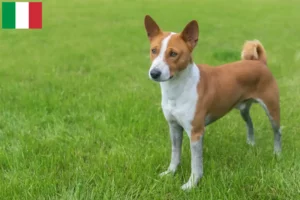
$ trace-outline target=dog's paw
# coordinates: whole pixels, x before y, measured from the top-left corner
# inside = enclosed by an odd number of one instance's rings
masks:
[[[159,174],[160,178],[161,177],[168,175],[174,175],[177,169],[178,165],[179,164],[170,164],[170,165],[166,171]]]
[[[255,146],[255,141],[253,140],[248,139],[247,142],[247,144],[251,146]]]
[[[181,186],[181,189],[187,191],[192,189],[195,188],[196,184],[195,184],[191,181],[189,180],[188,182]]]
[[[173,171],[169,169],[159,174],[160,177],[163,177],[167,175],[174,175],[175,171]]]
[[[274,152],[273,152],[275,156],[275,157],[280,158],[281,156],[281,149],[274,149]]]
[[[197,184],[201,178],[202,176],[203,175],[199,176],[195,176],[191,175],[188,181],[188,182],[181,186],[181,189],[186,191],[194,188],[198,185]]]

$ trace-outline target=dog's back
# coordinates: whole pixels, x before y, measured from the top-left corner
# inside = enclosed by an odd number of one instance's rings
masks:
[[[250,101],[255,101],[262,100],[268,102],[270,109],[279,111],[279,93],[276,81],[266,64],[267,63],[265,50],[259,41],[255,40],[256,41],[247,41],[244,45],[242,52],[242,60],[235,62],[222,65],[215,67],[211,67],[207,65],[197,65],[200,69],[201,77],[203,83],[199,86],[204,88],[200,91],[204,91],[200,97],[204,102],[209,102],[207,110],[213,121],[223,116],[233,108],[243,107],[243,103]],[[274,116],[277,122],[276,122],[279,126],[279,113]]]

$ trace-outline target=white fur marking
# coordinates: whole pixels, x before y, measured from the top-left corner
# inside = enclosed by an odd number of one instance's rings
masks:
[[[165,61],[164,60],[165,53],[167,49],[169,41],[172,38],[170,37],[176,33],[171,33],[171,34],[162,40],[162,42],[159,54],[153,61],[149,71],[149,76],[152,80],[152,78],[150,75],[150,71],[155,68],[160,70],[161,72],[161,76],[158,78],[160,79],[155,79],[155,81],[165,81],[169,80],[171,75],[170,76],[170,71],[169,67]]]
[[[160,83],[161,87],[162,95],[162,106],[165,117],[168,121],[175,121],[184,128],[186,132],[190,135],[192,127],[191,123],[194,118],[197,103],[198,99],[197,86],[200,80],[200,75],[198,67],[194,63],[188,65],[187,68],[180,72],[178,74],[168,81]]]
[[[264,109],[267,115],[272,122],[273,124],[273,120],[272,117],[271,117],[268,109],[267,108],[267,107],[264,102],[260,99],[255,99]]]

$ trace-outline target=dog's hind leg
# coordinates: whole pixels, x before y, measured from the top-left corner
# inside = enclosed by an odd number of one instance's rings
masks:
[[[183,129],[177,122],[173,121],[171,122],[169,122],[170,135],[172,146],[171,161],[169,166],[167,170],[166,171],[161,173],[160,176],[163,176],[168,174],[172,174],[176,171],[179,164],[180,164],[181,154],[181,150],[183,135]]]
[[[277,96],[270,96],[273,94],[268,94],[270,95],[268,97],[267,94],[264,96],[262,96],[262,99],[257,99],[257,102],[263,107],[267,114],[272,126],[274,134],[274,153],[278,155],[281,151],[281,138],[280,119],[280,113],[279,96],[275,94]]]
[[[247,143],[253,146],[254,144],[255,146],[254,130],[252,120],[250,116],[250,112],[251,102],[246,102],[244,105],[244,107],[240,108],[240,114],[245,122],[246,123],[247,133]]]

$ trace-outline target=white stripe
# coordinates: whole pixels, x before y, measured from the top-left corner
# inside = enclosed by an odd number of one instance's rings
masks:
[[[169,41],[170,40],[172,35],[177,34],[172,32],[171,34],[164,39],[163,39],[161,48],[159,56],[162,58],[164,57],[165,53],[165,52],[167,49],[167,48]]]
[[[160,78],[155,80],[158,81],[165,81],[169,79],[170,77],[170,71],[169,67],[165,61],[164,62],[165,53],[167,49],[169,41],[172,38],[170,37],[176,33],[171,33],[171,34],[162,40],[161,45],[160,52],[159,54],[153,61],[149,71],[149,76],[152,80],[150,73],[152,69],[156,68],[160,70],[161,72]]]
[[[29,6],[28,2],[16,2],[16,29],[28,29],[29,27]]]

